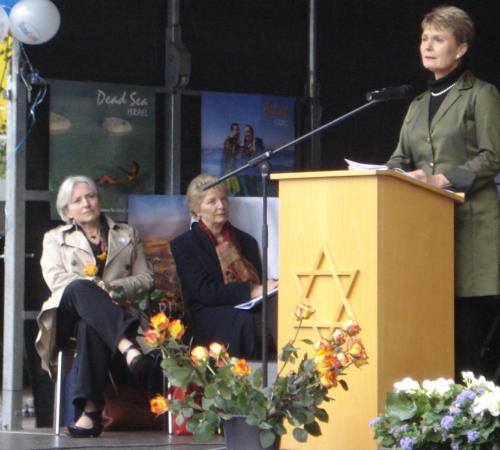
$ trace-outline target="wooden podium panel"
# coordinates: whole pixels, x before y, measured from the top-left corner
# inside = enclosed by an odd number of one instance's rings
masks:
[[[283,449],[360,450],[377,449],[368,423],[383,410],[385,392],[391,390],[394,382],[409,375],[419,380],[453,376],[454,360],[453,287],[454,201],[462,201],[459,195],[443,191],[392,171],[338,171],[283,174],[276,174],[271,177],[279,180],[279,209],[280,289],[278,313],[278,344],[280,349],[291,337],[297,324],[294,315],[295,306],[301,302],[310,303],[317,311],[313,318],[305,322],[300,338],[309,338],[315,341],[319,336],[328,334],[334,326],[351,317],[359,321],[370,363],[361,368],[349,367],[346,379],[350,389],[346,392],[339,386],[330,391],[334,401],[324,405],[330,416],[329,424],[321,424],[322,436],[317,438],[309,437],[305,445],[294,441],[289,431],[282,444]]]

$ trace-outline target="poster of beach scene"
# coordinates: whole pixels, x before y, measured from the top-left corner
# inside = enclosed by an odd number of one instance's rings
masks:
[[[202,92],[202,153],[201,162],[202,172],[220,176],[244,165],[263,152],[274,150],[294,139],[295,119],[295,98],[289,97],[211,92]],[[228,180],[232,196],[250,196],[261,195],[260,174],[258,167],[251,167]],[[270,157],[272,172],[288,172],[294,170],[294,147],[289,147]]]

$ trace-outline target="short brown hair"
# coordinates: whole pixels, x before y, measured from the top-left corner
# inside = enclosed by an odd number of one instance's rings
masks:
[[[457,7],[451,6],[441,6],[434,9],[424,16],[421,25],[423,29],[426,26],[432,25],[440,29],[444,29],[450,31],[454,36],[458,44],[466,43],[470,47],[473,43],[475,31],[474,23],[468,14],[463,10]]]
[[[191,181],[188,186],[186,195],[187,195],[188,208],[192,217],[196,217],[197,215],[195,211],[199,206],[203,200],[206,193],[202,188],[205,184],[210,182],[215,181],[219,178],[214,175],[210,174],[200,174]],[[229,190],[226,182],[222,182],[212,187],[217,190],[223,193],[227,196],[229,195]]]

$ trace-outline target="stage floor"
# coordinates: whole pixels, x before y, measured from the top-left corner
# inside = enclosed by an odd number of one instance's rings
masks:
[[[133,450],[133,449],[150,450],[221,450],[225,449],[223,437],[219,437],[208,443],[202,443],[194,442],[191,436],[173,436],[161,431],[135,432],[103,432],[99,438],[84,438],[74,439],[65,435],[55,436],[50,429],[36,429],[38,430],[14,431],[0,431],[0,450],[28,450],[79,449],[83,450],[94,449]]]

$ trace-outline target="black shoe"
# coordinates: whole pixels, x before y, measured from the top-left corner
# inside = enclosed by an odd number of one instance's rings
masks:
[[[144,355],[140,349],[137,344],[132,344],[123,352],[123,356],[126,360],[127,353],[132,349],[137,349],[140,353],[136,356],[128,363],[128,367],[131,373],[136,377],[140,379],[147,379],[154,366],[154,360],[147,355]]]
[[[103,428],[101,418],[102,414],[101,411],[97,411],[89,412],[84,411],[83,414],[84,415],[91,419],[93,424],[92,428],[86,428],[80,427],[72,423],[67,427],[69,435],[74,438],[98,437],[101,433]]]

